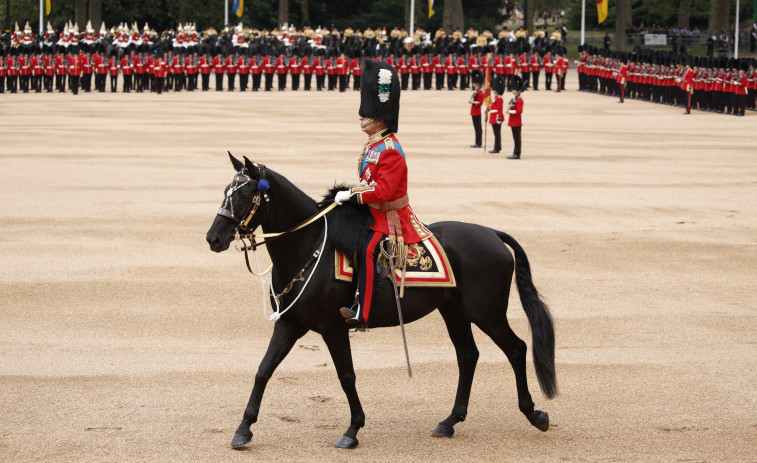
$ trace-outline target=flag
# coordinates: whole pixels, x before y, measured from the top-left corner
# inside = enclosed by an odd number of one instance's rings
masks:
[[[609,0],[597,0],[598,22],[600,24],[606,20],[608,12],[608,6]]]
[[[234,0],[233,4],[232,5],[233,10],[237,16],[241,18],[243,14],[244,4],[244,0]]]
[[[45,0],[46,7],[45,11],[47,12],[44,14],[48,15],[50,14],[51,8],[51,0]]]
[[[491,89],[490,91],[491,83],[491,77],[490,73],[492,62],[492,57],[491,53],[486,55],[486,69],[484,82],[484,86],[483,90],[484,98],[483,106],[489,107],[491,99]]]
[[[431,18],[434,14],[433,6],[434,0],[429,0],[429,4],[428,8],[429,10],[428,17]]]

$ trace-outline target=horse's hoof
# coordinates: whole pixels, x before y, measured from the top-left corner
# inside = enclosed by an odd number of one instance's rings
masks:
[[[232,449],[239,449],[243,447],[251,441],[253,434],[250,430],[246,432],[237,432],[232,440],[231,445]]]
[[[549,428],[549,417],[547,412],[542,411],[538,410],[534,410],[534,412],[532,416],[529,420],[532,425],[543,432],[546,432]]]
[[[446,425],[440,422],[436,427],[432,433],[432,437],[444,437],[449,438],[453,437],[454,433],[454,428]]]
[[[352,438],[344,434],[334,445],[334,447],[344,449],[352,449],[356,448],[358,444],[358,440],[356,438]]]

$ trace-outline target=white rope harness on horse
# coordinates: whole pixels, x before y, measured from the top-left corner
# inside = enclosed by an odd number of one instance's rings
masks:
[[[269,321],[277,321],[283,315],[292,308],[304,292],[308,285],[317,268],[323,253],[327,239],[328,224],[327,217],[323,216],[325,227],[323,240],[317,257],[310,274],[297,295],[291,303],[286,308],[282,310],[279,304],[279,300],[283,293],[277,295],[273,287],[272,278],[272,273],[268,278],[269,288],[270,294],[273,298],[276,308],[269,318],[267,311],[267,294],[265,282],[263,276],[267,272],[262,272],[258,260],[255,247],[252,249],[255,263],[257,268],[259,280],[263,291],[263,315]]]

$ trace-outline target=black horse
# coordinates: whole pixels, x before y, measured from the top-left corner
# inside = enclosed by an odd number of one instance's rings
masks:
[[[259,367],[248,404],[231,444],[235,449],[244,446],[253,438],[250,426],[256,422],[264,390],[274,371],[299,339],[310,330],[320,334],[328,348],[350,407],[351,419],[349,428],[334,446],[341,448],[353,448],[358,445],[357,432],[364,424],[365,416],[358,397],[347,325],[338,308],[353,304],[356,285],[334,279],[334,249],[340,247],[349,224],[333,223],[351,207],[363,210],[366,206],[341,206],[306,227],[290,231],[320,211],[322,207],[283,176],[263,166],[251,162],[245,157],[243,163],[230,155],[236,175],[226,190],[226,197],[206,237],[212,251],[219,252],[228,249],[238,230],[253,230],[260,225],[265,233],[291,231],[265,243],[273,265],[272,282],[274,289],[281,292],[289,283],[291,291],[281,297],[281,306],[287,306],[298,297],[295,304],[277,320],[267,351]],[[528,260],[521,246],[508,234],[478,225],[458,222],[440,222],[428,226],[445,249],[458,286],[451,288],[406,288],[402,304],[403,320],[411,322],[439,309],[455,348],[459,369],[459,381],[455,402],[450,415],[436,426],[432,435],[438,437],[452,437],[455,424],[466,418],[471,387],[479,354],[473,336],[471,324],[476,323],[505,353],[515,373],[519,408],[533,426],[544,432],[549,428],[548,413],[535,409],[527,384],[526,367],[527,344],[517,337],[509,325],[506,316],[510,287],[514,271],[520,298],[532,331],[534,364],[541,390],[547,398],[555,397],[557,390],[554,362],[554,329],[550,314],[533,284]],[[392,286],[379,284],[376,290],[370,322],[371,327],[398,326],[399,320]],[[306,265],[322,246],[323,264]],[[514,250],[515,260],[504,244]]]

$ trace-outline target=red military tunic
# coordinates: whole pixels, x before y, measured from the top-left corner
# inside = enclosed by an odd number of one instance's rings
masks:
[[[358,204],[378,204],[401,199],[407,195],[407,166],[404,153],[395,135],[387,130],[382,137],[372,143],[370,139],[366,144],[359,163],[360,186],[351,189],[351,193],[357,195]],[[397,211],[400,219],[403,238],[405,243],[418,243],[432,234],[416,216],[409,204]],[[386,213],[372,207],[370,211],[375,220],[370,229],[389,235]]]
[[[508,111],[509,115],[508,120],[508,127],[517,127],[522,126],[522,121],[521,117],[523,110],[523,102],[522,98],[517,98],[514,105],[510,105]]]

